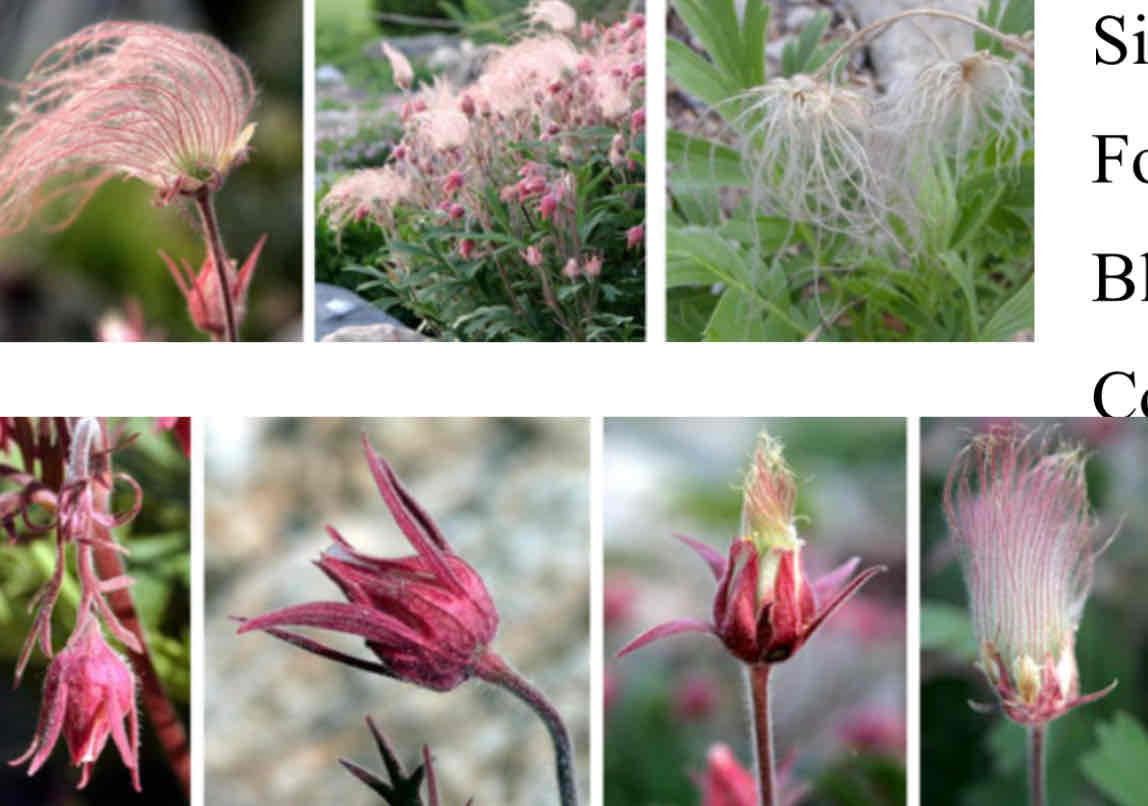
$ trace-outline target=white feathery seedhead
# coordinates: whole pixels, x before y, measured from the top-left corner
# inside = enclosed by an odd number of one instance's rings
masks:
[[[970,152],[987,145],[995,150],[994,157],[1019,159],[1031,137],[1033,122],[1030,108],[1032,95],[1025,84],[1023,70],[1016,62],[982,51],[957,61],[941,61],[924,68],[911,79],[894,84],[882,104],[881,115],[884,128],[899,135],[911,155],[910,164],[925,151],[938,150],[944,154],[962,159]]]
[[[804,75],[773,80],[731,100],[739,110],[733,120],[743,158],[750,170],[754,200],[765,212],[821,226],[831,230],[863,234],[886,228],[886,183],[870,153],[873,124],[873,106],[871,100],[859,92]]]
[[[327,217],[331,226],[340,231],[348,222],[370,218],[383,227],[393,223],[393,207],[410,195],[411,181],[392,166],[388,165],[382,168],[359,170],[337,181],[319,204],[319,214]]]
[[[531,23],[545,25],[558,32],[564,32],[572,30],[577,23],[577,15],[573,8],[560,0],[535,0],[527,9]]]

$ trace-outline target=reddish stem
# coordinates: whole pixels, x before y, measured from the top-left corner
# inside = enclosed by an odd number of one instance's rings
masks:
[[[121,589],[104,594],[112,611],[122,624],[135,635],[143,651],[138,653],[125,648],[136,675],[140,681],[141,699],[150,721],[170,764],[186,795],[190,798],[190,752],[186,731],[178,714],[166,694],[148,652],[148,644],[129,589]],[[102,580],[123,575],[124,571],[120,555],[112,549],[96,547],[93,552],[97,571]],[[99,537],[111,539],[104,527],[96,527],[105,533]]]
[[[475,669],[476,676],[501,687],[522,700],[541,718],[550,734],[555,751],[557,779],[562,806],[578,806],[577,788],[574,776],[574,767],[572,745],[569,734],[559,713],[543,694],[516,672],[495,652],[488,650],[479,661]]]
[[[204,229],[205,237],[218,278],[219,292],[222,298],[225,315],[225,341],[238,342],[239,338],[232,298],[227,273],[230,262],[225,250],[215,213],[212,193],[205,185],[194,196]]]
[[[769,678],[772,664],[757,664],[749,667],[748,671],[751,691],[754,731],[759,788],[759,806],[775,806],[775,786],[773,737],[769,703]]]

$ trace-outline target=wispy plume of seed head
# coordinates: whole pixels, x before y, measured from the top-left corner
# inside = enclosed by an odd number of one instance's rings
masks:
[[[24,229],[54,199],[67,199],[71,204],[55,226],[66,226],[96,189],[114,175],[137,178],[157,188],[157,203],[165,204],[181,193],[194,193],[204,186],[218,187],[232,168],[245,159],[255,125],[247,121],[256,96],[252,78],[243,62],[213,38],[153,24],[109,22],[89,26],[51,47],[40,57],[20,86],[12,121],[0,137],[0,235]]]
[[[973,150],[992,143],[997,161],[1007,158],[1019,159],[1031,137],[1033,122],[1030,109],[1032,92],[1026,86],[1023,68],[1016,62],[982,51],[958,60],[943,60],[926,66],[911,78],[894,83],[883,102],[881,113],[884,125],[899,136],[909,154],[906,164],[911,166],[918,157],[932,158],[936,149],[961,161]]]
[[[564,32],[571,31],[577,25],[577,15],[573,8],[560,0],[535,0],[527,9],[527,14],[531,23],[537,25],[544,25],[558,32]]]
[[[945,505],[950,531],[961,560],[975,632],[980,643],[991,646],[1007,664],[1043,665],[1049,657],[1059,664],[1066,649],[1070,657],[1073,638],[1091,585],[1096,546],[1085,481],[1085,458],[1077,447],[1052,445],[1047,435],[1006,425],[976,437],[957,459],[946,482]],[[1032,679],[1031,669],[1019,677]]]
[[[497,49],[487,63],[477,84],[482,96],[487,99],[496,113],[508,119],[530,109],[535,102],[535,93],[548,85],[561,79],[564,73],[574,70],[581,57],[577,49],[566,37],[554,35],[528,38],[504,48]]]
[[[470,123],[467,115],[463,112],[460,100],[446,79],[437,77],[433,85],[419,92],[419,99],[425,106],[425,110],[419,113],[416,120],[421,131],[435,151],[444,151],[462,147],[470,135]]]
[[[390,165],[381,168],[360,170],[337,181],[320,203],[319,214],[328,217],[331,225],[336,229],[341,229],[349,222],[369,218],[382,226],[388,226],[393,223],[393,207],[409,195],[411,188],[409,179]]]
[[[733,122],[744,159],[751,172],[752,190],[756,205],[768,213],[819,225],[831,230],[864,234],[885,226],[887,186],[870,152],[874,118],[873,101],[860,92],[806,75],[774,79],[729,101],[738,110]]]

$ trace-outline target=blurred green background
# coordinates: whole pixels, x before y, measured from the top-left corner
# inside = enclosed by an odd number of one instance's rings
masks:
[[[216,199],[227,252],[241,264],[263,232],[269,234],[248,297],[248,311],[242,334],[245,341],[301,338],[302,286],[302,0],[27,0],[0,4],[0,78],[17,82],[45,48],[88,24],[109,19],[134,19],[212,34],[247,62],[255,79],[258,95],[251,119],[257,123],[249,161],[232,172]],[[193,210],[174,204],[161,209],[152,205],[153,190],[141,182],[114,180],[106,183],[71,228],[55,234],[30,230],[0,241],[0,340],[94,340],[100,316],[136,301],[141,307],[152,338],[199,340],[206,338],[192,327],[183,297],[157,253],[160,248],[176,259],[184,258],[198,271],[205,253]]]
[[[138,434],[135,440],[113,455],[113,469],[133,476],[143,490],[142,508],[135,520],[116,530],[116,537],[132,552],[125,558],[126,572],[136,580],[131,592],[146,632],[153,661],[169,697],[188,725],[190,680],[190,579],[189,463],[171,432],[156,430],[153,418],[109,418],[111,433],[122,424],[125,435]],[[41,687],[48,660],[36,649],[18,689],[11,686],[19,651],[33,621],[27,609],[32,596],[51,575],[55,561],[54,533],[23,546],[8,545],[0,537],[0,714],[5,715],[0,728],[0,758],[13,759],[24,753],[35,734],[39,714]],[[185,802],[182,791],[156,741],[145,712],[140,711],[141,741],[140,761],[142,796],[133,791],[130,776],[110,740],[92,771],[91,783],[81,792],[75,790],[81,772],[70,764],[62,736],[44,768],[30,778],[25,767],[0,766],[0,800],[7,806],[70,804],[147,803],[176,804]],[[52,632],[56,651],[62,648],[73,626],[80,593],[76,578],[73,552],[69,551],[69,577],[54,611]],[[0,454],[0,463],[22,467],[18,452],[14,446],[11,455]],[[112,508],[119,512],[129,505],[129,496],[119,489]]]
[[[605,724],[605,803],[609,806],[700,803],[696,780],[705,770],[706,752],[716,741],[729,744],[744,767],[752,759],[741,664],[726,653],[717,638],[700,634],[677,635],[617,660],[616,651],[645,628],[677,616],[710,620],[715,582],[700,558],[671,536],[681,532],[706,542],[725,554],[740,525],[741,481],[762,428],[784,441],[786,458],[799,479],[798,512],[806,572],[813,578],[855,555],[863,565],[886,564],[890,570],[872,580],[791,659],[777,667],[773,685],[777,757],[794,759],[797,780],[813,787],[806,804],[901,804],[905,802],[905,422],[901,420],[724,420],[609,420],[605,423],[605,678],[607,693]]]
[[[1087,480],[1099,545],[1118,529],[1117,539],[1095,563],[1095,580],[1076,639],[1081,693],[1092,693],[1118,677],[1118,688],[1100,701],[1075,710],[1050,724],[1047,742],[1049,804],[1148,804],[1148,736],[1142,729],[1148,717],[1145,674],[1148,670],[1148,604],[1143,581],[1148,571],[1148,426],[1141,420],[1074,419],[1055,421],[1022,421],[1032,425],[1056,426],[1061,437],[1088,450]],[[958,562],[950,546],[942,505],[943,486],[952,463],[971,435],[985,431],[993,420],[922,420],[921,454],[922,580],[921,638],[922,802],[939,806],[1025,802],[1025,731],[999,714],[985,716],[971,711],[966,702],[995,702],[995,695],[973,663],[977,651]],[[1123,799],[1111,799],[1120,787],[1132,787]]]

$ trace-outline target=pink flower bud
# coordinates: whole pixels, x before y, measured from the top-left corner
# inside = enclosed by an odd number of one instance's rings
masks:
[[[456,203],[451,205],[449,211],[449,215],[450,219],[455,220],[462,218],[465,214],[465,208],[461,205]]]
[[[456,170],[449,173],[444,182],[443,187],[444,194],[452,194],[464,186],[464,176],[460,171]]]
[[[475,241],[472,239],[461,239],[459,246],[459,254],[465,259],[470,259],[472,255],[476,245]]]
[[[542,197],[540,204],[540,210],[542,221],[548,221],[558,206],[558,202],[553,194],[548,194]]]
[[[441,531],[398,480],[390,466],[374,454],[364,436],[364,449],[374,480],[392,516],[418,554],[398,559],[375,558],[358,552],[332,527],[327,530],[334,541],[316,564],[342,591],[348,602],[318,602],[285,608],[244,622],[238,632],[260,629],[299,647],[328,658],[437,691],[451,690],[472,676],[497,631],[498,615],[479,574],[452,551]],[[285,626],[317,627],[360,636],[379,659],[378,663],[350,656],[312,639],[281,629]]]
[[[600,276],[602,269],[602,260],[600,256],[594,255],[586,260],[582,268],[583,272],[589,277],[594,278]]]
[[[574,258],[569,258],[562,271],[563,276],[571,280],[577,279],[580,274],[580,269],[577,260]]]
[[[644,107],[633,112],[631,118],[631,133],[636,135],[639,131],[643,130],[646,122],[646,113]]]
[[[26,753],[10,763],[17,765],[30,761],[29,776],[40,769],[47,760],[59,736],[63,733],[73,764],[83,768],[78,788],[82,789],[89,782],[91,766],[100,755],[110,736],[118,749],[123,763],[131,772],[133,786],[137,792],[141,790],[138,759],[139,727],[135,696],[135,678],[128,664],[106,645],[97,620],[90,612],[82,613],[75,630],[65,647],[50,663],[44,681],[41,710],[37,733]]]
[[[628,229],[626,233],[627,248],[631,249],[641,245],[644,240],[644,225],[640,224]]]
[[[475,115],[476,109],[475,102],[469,93],[464,93],[460,98],[459,103],[460,109],[467,118],[471,118]]]
[[[542,265],[543,259],[542,253],[537,246],[531,245],[524,251],[520,253],[523,258],[528,265],[536,268]]]
[[[178,265],[161,250],[160,256],[165,262],[186,300],[190,317],[198,330],[216,338],[223,338],[226,333],[226,314],[219,288],[219,278],[210,254],[206,256],[197,277],[187,262],[183,261]],[[266,233],[259,240],[241,267],[237,271],[233,260],[227,272],[234,317],[237,328],[241,325],[245,314],[246,299],[251,280],[262,249],[267,239]],[[361,220],[366,214],[365,208],[361,207],[355,211],[355,220]]]

